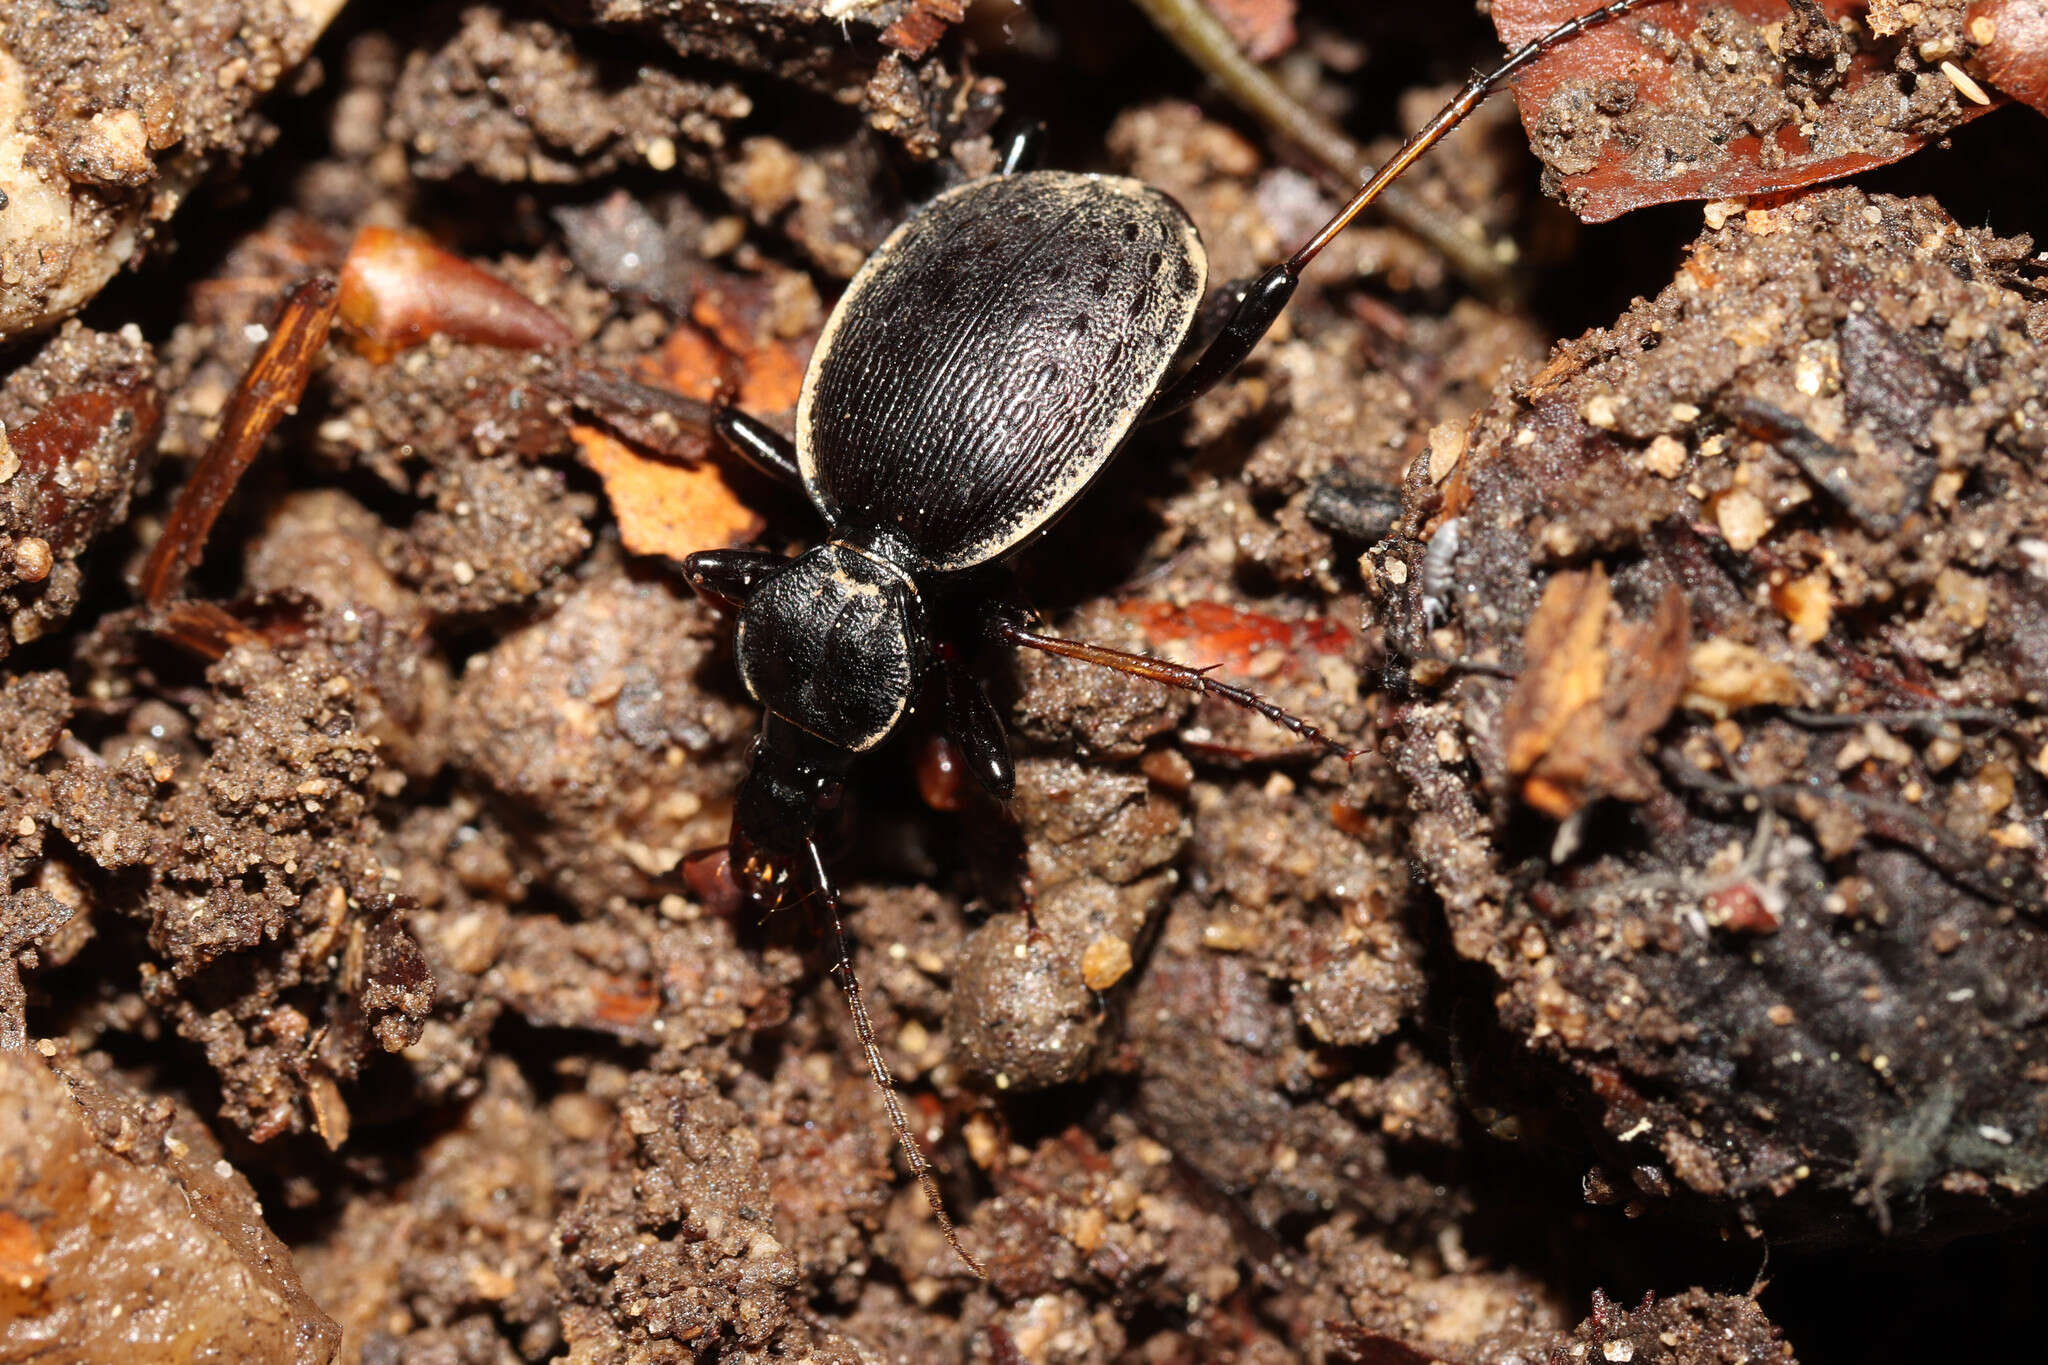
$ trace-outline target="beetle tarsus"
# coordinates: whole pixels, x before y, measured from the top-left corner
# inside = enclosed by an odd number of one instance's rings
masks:
[[[839,897],[814,838],[805,841],[813,878],[832,930],[837,960],[833,970],[848,1001],[857,1036],[872,1079],[883,1102],[900,1149],[924,1193],[936,1221],[951,1248],[978,1278],[987,1279],[986,1267],[966,1250],[945,1208],[929,1162],[909,1124],[890,1071],[876,1041],[873,1026],[862,997],[840,911]]]
[[[998,621],[993,629],[1004,642],[1111,669],[1201,695],[1211,696],[1256,713],[1300,738],[1353,762],[1365,752],[1327,735],[1314,724],[1287,711],[1258,694],[1210,677],[1215,665],[1197,668],[1094,644],[1044,635],[1025,629],[1007,621]]]

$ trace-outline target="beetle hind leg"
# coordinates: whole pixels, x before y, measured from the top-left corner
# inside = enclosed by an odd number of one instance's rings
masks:
[[[997,620],[990,627],[997,638],[1010,645],[1032,649],[1148,679],[1189,692],[1214,697],[1261,716],[1302,739],[1352,762],[1365,751],[1341,742],[1302,717],[1296,716],[1256,693],[1212,678],[1213,666],[1197,669],[1150,656],[1041,634],[1006,620]]]
[[[962,751],[968,768],[980,786],[999,803],[1009,803],[1015,792],[1015,767],[1003,723],[980,680],[966,666],[965,659],[954,646],[942,643],[933,650],[941,671],[946,734]]]

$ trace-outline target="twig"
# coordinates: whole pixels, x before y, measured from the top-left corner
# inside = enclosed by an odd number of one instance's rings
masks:
[[[176,500],[139,578],[140,595],[151,605],[160,605],[179,592],[188,573],[201,559],[209,533],[266,438],[287,413],[294,412],[310,376],[314,358],[328,337],[336,307],[337,285],[332,278],[318,277],[299,284],[288,296],[270,336],[238,386],[217,435]]]
[[[1352,186],[1370,175],[1371,163],[1364,148],[1332,124],[1288,95],[1265,71],[1245,57],[1225,27],[1202,0],[1134,0],[1156,27],[1229,97],[1266,126],[1313,156],[1331,175]],[[1510,293],[1514,282],[1510,264],[1515,255],[1511,243],[1477,240],[1413,192],[1390,185],[1376,201],[1389,219],[1428,244],[1449,262],[1457,274],[1483,294],[1498,298]]]

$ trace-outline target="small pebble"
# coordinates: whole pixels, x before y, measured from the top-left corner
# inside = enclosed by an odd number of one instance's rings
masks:
[[[1645,467],[1658,476],[1668,479],[1676,478],[1685,468],[1687,450],[1685,444],[1669,434],[1657,436],[1643,453],[1642,459]]]
[[[1432,484],[1441,484],[1456,467],[1465,451],[1467,443],[1463,426],[1455,422],[1445,422],[1431,429],[1428,436],[1429,455],[1428,475]]]
[[[1716,523],[1729,546],[1742,553],[1754,548],[1770,530],[1771,520],[1762,502],[1754,493],[1739,489],[1718,499],[1715,506]]]
[[[1109,989],[1129,973],[1133,962],[1129,944],[1124,940],[1113,935],[1103,935],[1090,943],[1083,953],[1082,968],[1083,980],[1090,990],[1101,991]]]
[[[40,582],[46,578],[54,566],[54,557],[47,541],[38,537],[26,537],[16,544],[13,551],[14,570],[18,579],[27,582]]]

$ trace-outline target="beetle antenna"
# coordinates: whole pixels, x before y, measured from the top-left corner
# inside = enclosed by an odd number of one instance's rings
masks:
[[[1190,667],[1147,655],[1132,653],[1082,641],[1069,640],[1037,633],[1005,620],[994,624],[996,636],[1009,645],[1025,647],[1144,678],[1200,695],[1212,696],[1258,714],[1300,738],[1352,762],[1366,752],[1323,733],[1317,726],[1251,691],[1217,680],[1210,675],[1216,666]]]
[[[1490,72],[1473,77],[1429,122],[1408,138],[1396,152],[1371,175],[1340,211],[1286,261],[1287,272],[1297,276],[1324,248],[1414,162],[1466,118],[1493,91],[1496,86],[1557,45],[1594,26],[1619,17],[1649,0],[1613,0],[1600,8],[1571,19],[1523,45]]]
[[[827,912],[838,958],[833,970],[847,999],[859,1042],[873,1081],[881,1097],[900,1149],[923,1191],[935,1219],[951,1248],[979,1279],[987,1279],[986,1267],[965,1249],[943,1203],[930,1164],[910,1126],[891,1073],[877,1043],[874,1030],[860,990],[847,937],[842,922],[838,892],[829,875],[815,839],[805,839],[814,881]]]

